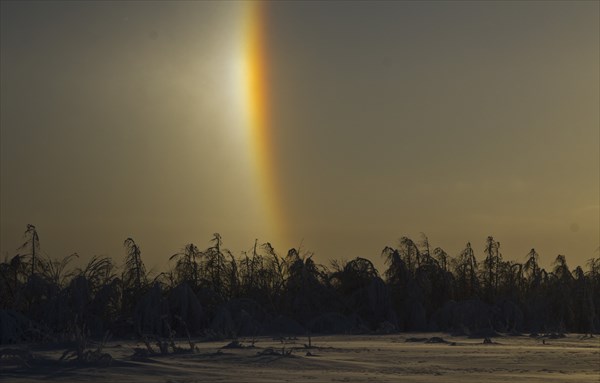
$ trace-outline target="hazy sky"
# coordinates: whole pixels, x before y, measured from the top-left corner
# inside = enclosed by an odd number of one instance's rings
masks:
[[[427,233],[433,246],[441,246],[454,256],[471,240],[480,258],[487,234],[500,240],[505,258],[522,261],[531,247],[538,249],[545,267],[560,253],[574,266],[596,255],[600,242],[600,120],[600,10],[598,2],[272,2],[267,4],[267,54],[273,150],[287,236],[275,239],[257,192],[257,174],[250,164],[252,153],[240,112],[244,92],[235,73],[244,57],[243,3],[232,2],[1,2],[0,253],[15,255],[27,223],[36,224],[44,251],[50,256],[61,257],[77,251],[85,260],[96,254],[123,257],[122,241],[130,235],[140,244],[147,265],[165,268],[167,258],[191,241],[205,248],[213,232],[218,232],[235,255],[251,247],[255,239],[272,242],[281,255],[300,244],[324,264],[330,258],[368,257],[381,265],[379,252],[405,235],[418,239],[421,231]]]

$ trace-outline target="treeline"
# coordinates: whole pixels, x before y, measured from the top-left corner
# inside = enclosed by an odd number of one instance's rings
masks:
[[[168,336],[239,337],[265,334],[352,333],[410,331],[446,331],[471,335],[496,333],[547,332],[569,332],[596,333],[600,327],[600,257],[588,260],[586,270],[580,267],[570,270],[563,255],[557,255],[550,272],[539,266],[539,255],[533,248],[522,263],[503,259],[499,243],[492,237],[487,238],[479,259],[470,243],[454,258],[439,247],[432,249],[425,235],[418,243],[406,237],[400,239],[396,247],[385,247],[381,253],[387,268],[381,275],[369,259],[359,258],[348,261],[333,261],[327,266],[316,264],[310,254],[291,249],[281,257],[269,243],[255,243],[253,249],[236,257],[224,247],[221,236],[215,233],[209,247],[202,250],[193,244],[186,245],[181,252],[171,256],[172,268],[157,275],[150,275],[145,268],[140,247],[131,237],[124,241],[125,257],[121,268],[109,257],[95,257],[83,268],[69,268],[76,254],[57,261],[42,255],[38,233],[33,225],[28,225],[19,254],[0,263],[0,343],[66,339],[71,333],[84,331],[92,337],[103,337],[107,332],[117,337]]]

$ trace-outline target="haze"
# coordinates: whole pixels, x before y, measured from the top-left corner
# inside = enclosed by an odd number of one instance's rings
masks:
[[[219,232],[234,254],[252,247],[255,238],[273,243],[280,255],[301,244],[323,264],[329,259],[367,257],[379,263],[381,250],[406,235],[417,239],[425,231],[431,242],[455,256],[469,240],[481,258],[485,237],[491,235],[501,242],[504,258],[522,261],[532,246],[540,253],[543,267],[563,253],[573,268],[595,255],[600,243],[599,193],[600,13],[599,2],[273,2],[267,3],[269,88],[274,150],[278,173],[273,175],[281,194],[286,236],[273,234],[256,193],[258,180],[248,160],[253,156],[240,116],[240,89],[233,74],[240,59],[243,34],[240,2],[1,2],[0,247],[1,257],[15,255],[27,223],[37,225],[43,251],[55,258],[77,252],[86,260],[96,254],[123,257],[122,240],[134,237],[148,265],[163,269],[169,256],[190,242],[206,247],[213,232]]]

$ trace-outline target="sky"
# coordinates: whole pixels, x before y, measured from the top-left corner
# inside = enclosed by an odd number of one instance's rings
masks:
[[[187,2],[1,1],[0,39],[0,256],[15,256],[27,224],[37,226],[43,252],[58,259],[77,251],[83,261],[100,254],[123,259],[123,241],[130,236],[140,245],[145,263],[156,271],[168,267],[168,257],[192,242],[204,249],[215,231],[222,235],[225,246],[237,255],[252,248],[255,240],[272,243],[281,256],[292,246],[314,254],[314,260],[326,264],[332,259],[370,258],[382,272],[381,250],[405,235],[419,241],[425,232],[433,248],[439,246],[454,256],[470,241],[481,260],[487,235],[499,240],[504,258],[521,262],[532,247],[538,251],[546,268],[558,254],[564,254],[572,268],[599,254],[600,236],[600,3],[594,1],[474,2]]]

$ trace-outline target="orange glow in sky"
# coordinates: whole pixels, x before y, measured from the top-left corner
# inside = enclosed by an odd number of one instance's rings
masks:
[[[266,6],[261,2],[248,2],[245,16],[246,27],[244,31],[245,47],[245,99],[248,109],[248,124],[250,143],[250,150],[259,184],[259,192],[262,198],[269,229],[276,241],[286,242],[285,233],[285,223],[281,192],[278,183],[278,175],[276,149],[273,140],[273,128],[271,118],[271,102],[269,91],[269,69],[267,39]]]

